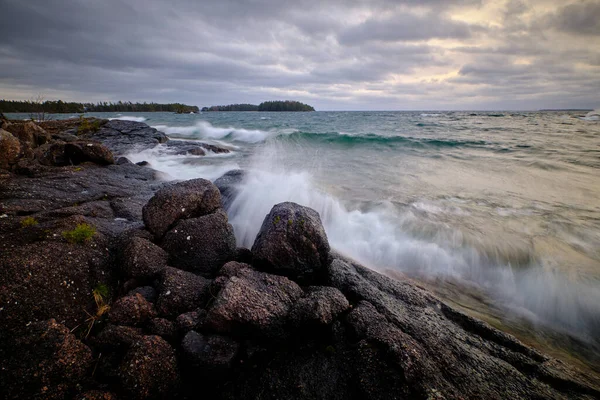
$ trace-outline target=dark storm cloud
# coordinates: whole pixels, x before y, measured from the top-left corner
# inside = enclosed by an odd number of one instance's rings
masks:
[[[537,107],[540,101],[583,102],[600,81],[600,44],[598,36],[599,2],[579,1],[568,4],[544,0],[543,12],[537,12],[536,4],[526,0],[507,0],[500,8],[478,0],[305,0],[293,2],[266,0],[224,0],[216,2],[185,0],[163,1],[155,0],[0,0],[0,97],[29,98],[38,93],[70,100],[182,101],[200,105],[292,98],[309,102],[320,109],[467,108],[517,104],[524,107]],[[569,41],[573,35],[585,36],[585,41]]]

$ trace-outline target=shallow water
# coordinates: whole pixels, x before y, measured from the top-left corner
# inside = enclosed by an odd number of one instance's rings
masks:
[[[575,112],[440,112],[327,112],[305,113],[231,113],[180,115],[164,113],[90,114],[104,117],[137,118],[175,138],[206,141],[232,149],[232,154],[203,157],[166,156],[160,148],[128,155],[134,161],[147,160],[169,179],[209,178],[214,180],[229,169],[242,168],[250,171],[240,193],[228,212],[240,245],[251,246],[265,215],[275,203],[289,200],[312,207],[320,213],[332,247],[370,267],[390,274],[401,273],[418,280],[447,300],[480,317],[525,337],[570,352],[597,367],[600,349],[600,122]]]

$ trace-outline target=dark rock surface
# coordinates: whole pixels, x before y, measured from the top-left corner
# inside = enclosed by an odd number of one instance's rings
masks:
[[[23,330],[14,344],[20,349],[19,353],[14,353],[12,357],[2,358],[2,363],[0,377],[0,388],[2,388],[2,398],[7,399],[35,398],[46,399],[61,399],[67,397],[83,379],[91,365],[92,355],[90,349],[69,332],[68,328],[58,323],[53,319],[46,321],[35,323]]]
[[[318,287],[310,287],[306,289],[306,295],[295,303],[290,313],[290,319],[292,324],[297,327],[306,326],[317,326],[330,325],[340,314],[349,309],[350,305],[348,301],[340,291],[331,287],[316,286]]]
[[[115,302],[110,311],[109,316],[110,322],[117,325],[134,326],[140,326],[149,319],[154,317],[156,313],[152,304],[147,301],[141,294],[134,294],[136,295],[126,296],[121,298]]]
[[[208,144],[195,141],[173,140],[169,140],[166,144],[169,153],[181,155],[189,155],[202,156],[206,155],[206,150],[216,154],[222,154],[229,153],[230,150],[213,145]]]
[[[142,338],[143,334],[141,328],[126,326],[115,325],[109,324],[92,340],[95,347],[105,351],[116,350],[126,350],[134,343]]]
[[[135,237],[130,240],[128,245],[124,248],[122,264],[123,272],[126,277],[133,278],[150,279],[161,273],[167,265],[168,254],[164,250],[148,240],[139,237]]]
[[[144,123],[131,121],[117,120],[113,120],[106,123],[97,131],[79,135],[83,138],[92,138],[101,142],[115,154],[125,154],[134,150],[139,151],[152,148],[158,144],[167,142],[168,138],[164,133],[160,132]]]
[[[174,341],[178,334],[178,330],[176,324],[169,320],[164,318],[155,318],[147,322],[147,329],[150,334],[160,336],[164,339],[170,342]]]
[[[228,222],[227,214],[223,210],[219,210],[214,213],[196,218],[181,220],[165,235],[162,245],[165,250],[170,254],[169,263],[175,267],[195,272],[207,277],[213,277],[224,263],[235,258],[236,254],[236,241],[233,228]]]
[[[310,282],[317,278],[319,273],[323,271],[327,266],[330,247],[318,213],[312,209],[289,202],[276,204],[265,218],[252,248],[255,258],[254,262],[261,267],[268,271],[286,276],[304,282]]]
[[[177,393],[179,381],[179,376],[174,349],[165,340],[158,336],[145,336],[133,344],[121,364],[119,374],[124,388],[133,399],[165,399],[174,397]]]
[[[178,183],[164,188],[158,191],[143,208],[143,219],[146,226],[157,238],[161,238],[179,219],[195,218],[212,213],[220,207],[220,198],[218,189],[209,181],[202,179],[195,179]]]
[[[18,139],[9,132],[0,128],[0,169],[10,170],[12,166],[18,162],[19,156],[21,152],[21,145]]]
[[[203,306],[209,291],[210,281],[204,278],[185,271],[169,267],[163,270],[160,282],[160,290],[156,305],[157,310],[160,315],[174,317],[186,312],[196,309]]]
[[[228,337],[217,335],[204,336],[194,331],[190,331],[185,336],[182,341],[181,345],[184,356],[192,366],[197,367],[205,371],[218,372],[223,372],[233,366],[236,357],[240,348],[239,343]]]
[[[243,180],[245,175],[245,171],[240,169],[229,171],[219,178],[214,182],[215,186],[220,190],[223,208],[227,210],[237,195],[241,184]]]
[[[138,294],[142,295],[148,302],[150,302],[154,303],[158,297],[158,293],[154,287],[150,286],[143,286],[130,290],[127,295],[129,296],[133,295]]]
[[[284,277],[255,271],[249,268],[245,268],[236,263],[230,263],[222,272],[227,275],[221,275],[218,279],[218,284],[221,288],[208,312],[205,323],[206,328],[219,333],[241,336],[247,335],[252,336],[275,338],[281,338],[285,336],[285,326],[288,314],[292,306],[303,294],[302,289],[295,283]]]

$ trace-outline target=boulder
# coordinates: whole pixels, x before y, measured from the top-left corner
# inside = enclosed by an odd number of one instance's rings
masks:
[[[170,342],[174,340],[177,336],[177,328],[176,324],[169,320],[164,318],[155,318],[148,321],[147,326],[147,330],[153,335],[161,336],[164,339]]]
[[[141,328],[136,328],[128,326],[115,325],[109,324],[95,337],[94,337],[92,342],[95,347],[104,350],[113,351],[126,350],[143,336]]]
[[[323,273],[328,263],[330,247],[318,213],[312,209],[289,202],[276,204],[265,218],[252,248],[255,259],[255,265],[270,272],[286,276],[302,282],[310,282],[318,277],[318,273]]]
[[[50,166],[62,166],[71,165],[65,153],[65,142],[53,142],[40,146],[35,149],[35,158],[41,165]]]
[[[220,276],[217,280],[220,290],[208,311],[204,327],[219,333],[241,336],[249,335],[257,337],[276,338],[285,337],[285,325],[288,314],[292,306],[303,294],[302,289],[294,282],[284,277],[255,271],[249,268],[242,267],[238,264],[225,268],[226,275]]]
[[[218,189],[210,181],[203,179],[193,179],[172,185],[159,190],[143,208],[143,219],[146,226],[157,238],[161,238],[179,219],[195,218],[212,213],[220,207],[220,195]]]
[[[133,344],[120,365],[119,374],[123,387],[128,393],[131,399],[158,399],[175,398],[178,387],[179,377],[174,349],[165,340],[158,336],[145,336]]]
[[[204,336],[192,330],[185,335],[181,343],[183,354],[187,361],[193,366],[209,372],[223,372],[232,367],[240,347],[239,343],[228,337],[217,335]]]
[[[115,160],[115,164],[118,165],[133,164],[128,158],[124,157],[119,157]]]
[[[10,170],[13,165],[17,163],[21,150],[21,146],[19,140],[6,130],[0,129],[0,169]]]
[[[137,294],[123,297],[119,299],[113,304],[109,313],[109,319],[111,323],[118,325],[139,326],[149,319],[154,317],[156,313],[152,304],[147,301],[140,293]]]
[[[92,162],[99,165],[107,165],[114,164],[114,158],[112,152],[105,146],[99,143],[78,141],[78,142],[65,143],[65,156],[72,164],[77,165],[86,162]]]
[[[228,223],[227,215],[222,209],[211,214],[196,218],[181,220],[165,235],[162,246],[169,254],[169,263],[176,267],[195,272],[207,277],[213,277],[220,267],[226,262],[235,258],[236,254],[236,241],[232,225]]]
[[[159,294],[156,305],[156,307],[160,315],[165,316],[175,317],[183,313],[202,307],[208,293],[210,282],[209,280],[191,273],[170,267],[166,267],[161,276]]]
[[[67,327],[58,323],[54,319],[33,323],[21,332],[14,344],[15,351],[9,354],[2,359],[0,378],[0,390],[3,398],[10,399],[25,398],[62,399],[66,397],[72,389],[82,381],[91,365],[92,359],[91,350],[71,333]]]
[[[213,182],[218,188],[221,194],[222,204],[223,208],[227,210],[237,195],[239,190],[239,187],[243,180],[245,176],[245,171],[240,169],[238,169],[229,171],[219,178]]]
[[[31,147],[31,148],[35,148],[46,143],[48,143],[51,139],[51,135],[45,131],[42,127],[33,122],[29,121],[24,123],[14,123],[9,125],[6,129],[10,132],[16,137],[23,143]]]
[[[175,322],[180,333],[185,334],[190,331],[194,329],[198,329],[199,325],[202,323],[206,316],[206,310],[200,310],[198,311],[193,311],[182,314],[178,316]]]
[[[316,286],[318,287],[310,287],[306,289],[306,295],[295,303],[290,313],[290,320],[293,326],[297,327],[306,326],[322,326],[331,324],[340,314],[350,308],[349,302],[339,290],[331,287]]]
[[[152,303],[156,301],[158,294],[155,288],[151,286],[142,286],[134,289],[133,289],[126,294],[129,296],[139,294],[143,296],[148,302],[152,302]]]
[[[161,248],[146,239],[138,237],[133,237],[126,246],[123,252],[123,258],[122,269],[125,276],[132,278],[147,279],[151,279],[162,272],[167,265],[168,254]]]

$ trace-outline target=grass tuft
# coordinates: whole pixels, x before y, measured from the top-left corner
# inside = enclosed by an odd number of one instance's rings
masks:
[[[75,229],[68,231],[62,232],[62,236],[71,243],[75,243],[82,244],[88,241],[95,235],[96,231],[95,227],[92,226],[86,223],[82,223],[77,225]]]
[[[24,218],[20,221],[21,227],[24,228],[34,226],[38,224],[38,221],[33,217],[29,216]]]

